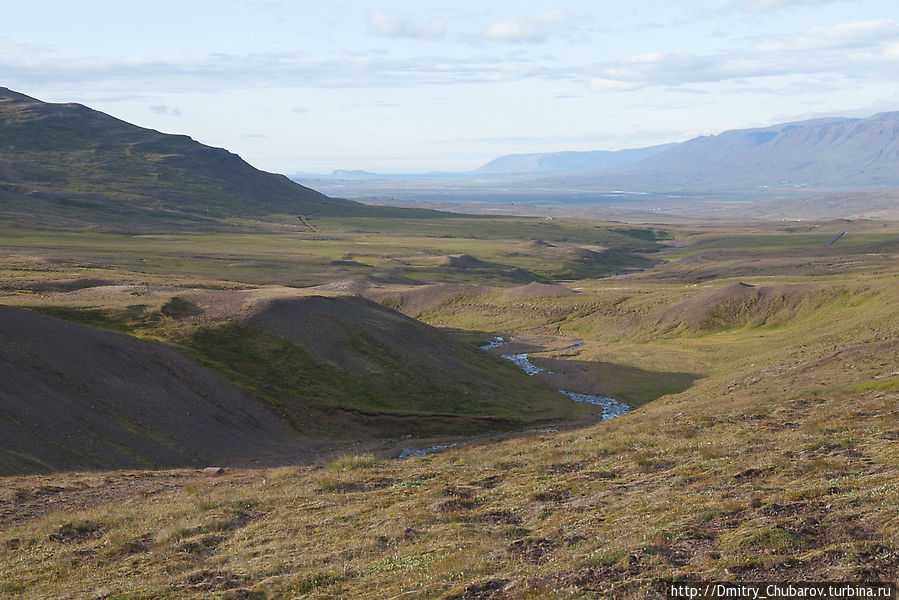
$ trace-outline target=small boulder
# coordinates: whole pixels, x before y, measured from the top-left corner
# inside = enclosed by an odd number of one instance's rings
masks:
[[[220,475],[224,473],[225,469],[221,467],[210,466],[203,469],[202,472],[208,475]]]

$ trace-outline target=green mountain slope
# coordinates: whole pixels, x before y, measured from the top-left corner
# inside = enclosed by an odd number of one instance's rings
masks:
[[[184,135],[171,135],[139,127],[82,105],[46,103],[5,88],[0,88],[0,215],[18,222],[55,226],[91,224],[148,228],[171,222],[213,225],[222,217],[251,216],[275,214],[351,214],[373,210],[354,202],[331,198],[289,180],[286,176],[260,171],[224,149],[205,146]]]
[[[260,334],[276,336],[305,351],[312,360],[280,363],[285,374],[302,372],[305,362],[321,384],[327,378],[327,384],[314,398],[301,382],[295,393],[317,403],[369,412],[400,414],[435,414],[492,418],[505,422],[527,422],[577,414],[577,407],[543,382],[535,381],[510,362],[484,352],[473,345],[461,342],[441,331],[364,298],[311,296],[306,298],[275,300],[261,303],[251,309],[243,325]],[[276,376],[266,378],[269,382],[285,380]]]

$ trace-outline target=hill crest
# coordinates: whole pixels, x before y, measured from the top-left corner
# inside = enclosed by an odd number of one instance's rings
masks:
[[[76,103],[49,103],[0,87],[0,199],[4,216],[15,222],[56,226],[93,224],[103,227],[157,228],[163,223],[189,222],[194,226],[215,226],[220,218],[277,214],[335,214],[370,210],[357,203],[328,197],[280,175],[258,170],[230,151],[202,144],[185,135],[173,135],[137,126]]]

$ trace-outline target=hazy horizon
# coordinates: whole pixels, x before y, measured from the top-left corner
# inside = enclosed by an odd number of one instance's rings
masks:
[[[21,4],[5,7],[8,22],[17,24],[0,38],[1,85],[50,102],[80,102],[139,125],[190,137],[237,153],[260,169],[285,173],[328,173],[336,169],[399,173],[472,170],[500,155],[558,151],[615,150],[673,142],[729,130],[824,116],[862,117],[899,108],[899,6],[879,0],[705,0],[680,9],[661,1],[599,7],[584,1],[541,3],[526,9],[510,1],[485,4],[394,1],[307,6],[284,2],[235,0],[225,3],[157,3],[153,8],[100,2]]]

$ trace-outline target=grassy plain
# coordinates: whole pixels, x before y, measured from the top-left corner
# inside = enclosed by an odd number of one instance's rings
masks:
[[[6,289],[18,289],[46,281],[68,281],[92,277],[123,283],[152,283],[228,286],[275,284],[302,287],[344,279],[353,275],[388,272],[391,277],[407,277],[415,282],[460,281],[484,283],[606,275],[622,268],[649,264],[634,251],[650,251],[655,245],[642,228],[615,227],[587,222],[529,218],[445,216],[437,219],[350,218],[322,217],[299,224],[296,218],[264,223],[257,221],[234,223],[234,232],[131,234],[78,231],[31,230],[12,226],[0,227],[3,244],[2,276]],[[448,257],[467,253],[485,264],[454,267]],[[658,229],[657,235],[664,238],[668,233]],[[528,272],[509,272],[517,268]]]
[[[3,303],[44,310],[170,342],[198,325],[189,318],[168,317],[162,310],[174,297],[224,290],[225,294],[362,293],[473,343],[500,334],[552,374],[536,376],[555,388],[620,397],[637,409],[629,415],[581,428],[551,428],[457,440],[459,446],[428,457],[395,462],[375,446],[309,466],[231,470],[217,476],[183,470],[32,475],[5,478],[0,502],[0,592],[16,597],[153,598],[663,598],[662,579],[767,580],[896,580],[899,576],[899,225],[879,222],[759,223],[640,227],[562,220],[460,217],[427,223],[327,218],[302,228],[284,219],[232,234],[140,236],[19,231],[3,240]],[[124,288],[96,287],[98,279]]]

